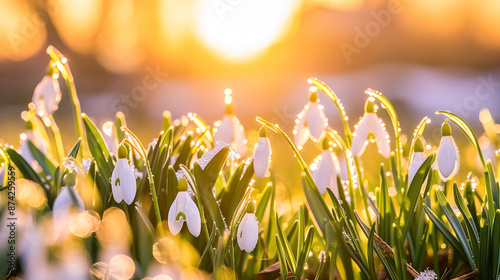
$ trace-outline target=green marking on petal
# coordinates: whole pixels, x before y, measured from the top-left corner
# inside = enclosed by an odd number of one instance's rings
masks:
[[[372,133],[370,133],[367,135],[367,139],[370,140],[376,140],[376,136]]]
[[[117,178],[114,183],[114,186],[121,186],[120,182],[120,178]]]
[[[179,221],[179,218],[182,217],[184,221],[185,219],[186,221],[186,216],[184,212],[180,211],[177,215],[175,219],[177,221]]]

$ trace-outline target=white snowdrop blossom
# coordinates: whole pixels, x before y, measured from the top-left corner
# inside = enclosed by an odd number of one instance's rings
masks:
[[[32,101],[35,107],[35,112],[41,117],[53,114],[58,108],[59,103],[62,95],[60,89],[58,81],[54,77],[53,75],[45,75],[36,87],[33,94]]]
[[[186,222],[189,231],[193,236],[198,237],[200,233],[201,229],[201,219],[199,211],[195,203],[191,198],[187,190],[188,186],[185,178],[180,178],[178,186],[178,193],[169,210],[168,217],[168,223],[169,229],[172,235],[177,235],[180,231]]]
[[[31,165],[35,160],[28,143],[30,140],[42,153],[46,155],[49,153],[50,145],[47,141],[38,130],[34,129],[32,124],[29,120],[26,124],[26,131],[20,135],[20,145],[18,151],[27,162]]]
[[[270,144],[265,127],[262,127],[259,132],[259,139],[255,147],[254,154],[254,159],[253,163],[255,175],[259,178],[263,178],[268,171],[270,163],[272,150]]]
[[[441,132],[442,136],[440,144],[438,148],[437,155],[437,159],[438,173],[442,181],[446,182],[447,181],[458,174],[459,170],[460,161],[459,152],[454,140],[452,136],[452,131],[450,126],[446,121],[442,126]]]
[[[420,275],[416,277],[415,280],[434,280],[438,279],[438,277],[436,273],[432,270],[428,268],[427,269],[419,274]]]
[[[296,123],[293,131],[294,137],[294,141],[297,146],[301,146],[305,144],[310,137],[312,137],[315,139],[320,139],[324,134],[324,130],[328,125],[328,120],[325,115],[323,111],[323,106],[319,102],[317,95],[316,87],[310,90],[309,101],[305,106],[303,110],[299,113],[295,122]]]
[[[127,157],[128,153],[127,149],[122,143],[118,150],[118,159],[112,174],[111,179],[112,190],[113,196],[116,202],[119,203],[123,200],[129,205],[132,203],[135,198],[137,188],[136,177],[134,171],[129,164]]]
[[[239,120],[234,114],[231,98],[230,102],[226,102],[226,108],[225,113],[223,117],[218,126],[214,129],[214,133],[213,137],[215,142],[222,141],[230,144],[235,151],[241,156],[244,154],[247,148],[247,140],[245,134],[244,128],[241,124]],[[226,99],[228,96],[226,94]]]
[[[340,165],[338,160],[334,152],[330,150],[329,144],[326,138],[323,141],[323,150],[320,155],[311,166],[313,170],[312,175],[320,193],[323,195],[327,190],[329,187],[338,198],[338,194],[339,195],[337,183],[337,175],[340,175]]]
[[[414,177],[418,170],[425,160],[426,159],[426,155],[424,151],[424,147],[422,142],[418,137],[417,139],[414,148],[414,152],[410,161],[409,167],[408,170],[408,185],[410,185]]]
[[[254,213],[255,207],[254,203],[250,202],[247,207],[247,211],[244,216],[239,225],[237,232],[237,241],[240,248],[245,251],[249,253],[253,251],[257,243],[258,239],[258,232],[259,230],[258,225],[258,221]]]
[[[59,194],[56,198],[53,205],[52,209],[56,221],[63,221],[66,216],[70,213],[72,209],[85,210],[84,202],[80,196],[76,191],[75,187],[76,177],[76,173],[70,173],[64,176],[64,185],[66,186],[61,187],[61,190]]]
[[[368,140],[376,142],[380,154],[386,158],[390,157],[390,145],[389,136],[385,128],[385,125],[381,119],[377,116],[376,112],[376,108],[373,102],[367,99],[365,106],[365,112],[362,118],[356,126],[356,130],[353,134],[352,145],[352,152],[353,156],[358,156],[362,155],[369,141]]]

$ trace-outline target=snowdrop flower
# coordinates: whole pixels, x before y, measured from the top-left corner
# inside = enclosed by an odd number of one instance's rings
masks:
[[[414,148],[414,152],[412,156],[408,170],[408,185],[410,185],[414,177],[418,170],[425,160],[426,159],[426,155],[424,151],[424,146],[420,138],[417,138],[415,142]]]
[[[68,213],[72,207],[78,208],[81,210],[86,210],[82,199],[76,191],[75,189],[76,181],[76,173],[68,173],[64,178],[64,184],[67,186],[62,187],[59,194],[56,198],[53,205],[52,209],[56,217],[59,216],[58,213]]]
[[[459,169],[460,159],[458,149],[452,136],[452,132],[451,127],[447,122],[443,123],[441,132],[442,136],[439,147],[438,146],[437,157],[438,172],[442,181],[446,182],[447,181],[458,174]]]
[[[132,203],[135,198],[137,188],[135,175],[133,170],[130,166],[127,158],[128,152],[126,147],[122,143],[118,150],[118,159],[116,165],[114,169],[111,177],[111,181],[113,196],[116,202],[119,203],[123,200],[129,205]]]
[[[433,271],[428,268],[427,269],[419,274],[420,275],[416,277],[415,280],[433,280],[438,279],[438,278],[437,274]]]
[[[33,94],[32,101],[35,107],[35,112],[41,117],[53,114],[57,109],[62,96],[57,78],[52,74],[49,73],[43,77],[43,78],[36,87]]]
[[[352,152],[353,156],[358,156],[362,155],[367,145],[369,140],[376,142],[380,154],[386,158],[390,157],[390,145],[389,136],[385,128],[385,125],[380,118],[376,115],[376,106],[369,98],[365,104],[365,111],[364,115],[360,121],[356,126],[356,130],[353,134],[352,145]]]
[[[258,178],[263,178],[269,169],[270,162],[271,158],[271,153],[272,153],[270,144],[265,127],[262,127],[259,132],[260,137],[255,147],[254,154],[254,160],[253,164],[255,173]]]
[[[253,251],[257,243],[258,239],[258,231],[259,231],[257,218],[254,213],[255,211],[255,206],[253,202],[249,202],[246,212],[242,220],[239,225],[237,233],[237,241],[240,249],[245,251],[249,253]]]
[[[324,135],[324,130],[328,125],[328,120],[325,115],[323,111],[323,106],[319,102],[317,95],[317,89],[314,87],[310,88],[309,101],[304,108],[299,114],[295,122],[296,122],[293,133],[294,133],[294,141],[297,146],[301,146],[305,144],[310,137],[312,137],[315,139],[319,139]]]
[[[222,141],[226,143],[231,144],[232,148],[240,155],[243,155],[247,149],[246,144],[247,142],[244,129],[239,120],[234,114],[234,110],[232,104],[232,93],[230,89],[226,89],[225,92],[226,96],[225,100],[226,106],[225,113],[220,123],[214,130],[214,143],[217,143],[218,141]]]
[[[50,145],[47,141],[41,134],[37,129],[33,129],[33,124],[29,120],[26,124],[26,131],[20,135],[20,141],[19,152],[27,162],[31,165],[35,160],[28,145],[28,141],[31,141],[40,151],[46,155],[48,154]]]
[[[312,176],[319,190],[322,195],[328,190],[325,189],[330,188],[337,197],[338,197],[337,175],[341,174],[340,173],[340,165],[338,160],[333,151],[330,150],[330,146],[328,140],[324,137],[323,144],[323,150],[320,155],[311,166],[313,170]]]
[[[188,187],[186,179],[184,177],[179,180],[178,187],[178,193],[175,199],[172,204],[168,214],[168,223],[170,231],[173,235],[177,235],[182,228],[185,222],[187,225],[189,231],[193,236],[198,237],[200,233],[201,229],[201,219],[199,211],[195,203],[191,198],[188,192]]]

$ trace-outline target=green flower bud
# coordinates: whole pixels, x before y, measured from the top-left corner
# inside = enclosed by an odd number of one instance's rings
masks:
[[[376,111],[374,102],[373,102],[368,99],[367,100],[365,104],[365,108],[364,108],[366,113],[375,113]]]
[[[424,152],[424,147],[422,142],[420,138],[417,138],[415,142],[414,149],[415,154],[417,152]]]
[[[251,213],[252,215],[255,211],[255,201],[250,201],[247,205],[246,209],[246,213]]]
[[[178,183],[178,191],[180,192],[187,191],[188,187],[186,179],[184,177],[180,179]]]
[[[330,144],[327,138],[328,137],[324,137],[323,141],[322,142],[322,146],[323,150],[329,150],[330,146]]]
[[[228,104],[226,104],[225,110],[225,114],[228,115],[233,115],[234,113],[234,109],[232,103]]]
[[[315,89],[314,91],[310,91],[309,96],[309,101],[312,102],[318,102],[318,99],[317,92]]]
[[[262,126],[259,131],[259,137],[267,137],[267,132],[265,126]]]
[[[122,145],[121,143],[118,149],[118,158],[127,158],[128,154],[128,151],[126,146],[122,143]]]
[[[75,186],[76,184],[76,173],[71,172],[66,174],[63,179],[63,185],[66,186]]]
[[[450,136],[452,135],[452,131],[451,126],[447,123],[449,122],[445,121],[442,126],[441,132],[442,136]]]

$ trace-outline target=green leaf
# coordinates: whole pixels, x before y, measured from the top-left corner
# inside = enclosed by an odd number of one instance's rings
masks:
[[[6,151],[10,158],[11,162],[13,162],[17,167],[22,174],[25,179],[29,179],[41,185],[42,181],[37,174],[26,160],[14,150],[10,148],[6,148]]]
[[[81,138],[80,137],[73,147],[67,157],[70,158],[77,158],[78,153],[80,149],[81,142]]]
[[[424,162],[420,167],[414,177],[406,193],[404,201],[404,208],[401,209],[401,213],[399,218],[399,222],[404,224],[402,233],[405,238],[408,231],[415,212],[415,207],[422,188],[422,186],[428,174],[431,169],[431,166],[434,161],[436,154],[435,152],[430,155],[427,158]],[[403,219],[400,218],[403,217]]]
[[[458,208],[462,216],[467,229],[472,250],[474,255],[473,255],[475,260],[479,260],[479,240],[480,242],[479,235],[476,225],[472,216],[467,206],[463,197],[460,192],[456,183],[455,183],[453,188],[454,192],[454,198]]]
[[[479,279],[484,280],[495,279],[490,277],[490,271],[489,267],[491,259],[492,261],[491,254],[492,254],[491,247],[492,244],[490,242],[491,238],[491,234],[489,220],[488,218],[484,218],[484,223],[480,231],[480,259],[478,260],[479,268]],[[488,213],[484,208],[482,213]],[[498,239],[498,235],[494,238]],[[483,216],[487,216],[487,214]]]
[[[427,205],[423,204],[424,210],[433,223],[436,227],[451,244],[460,255],[465,259],[467,258],[467,257],[462,246],[460,242],[451,232],[441,220]]]
[[[404,240],[402,236],[401,231],[396,225],[393,225],[394,246],[394,258],[396,265],[396,270],[399,276],[398,278],[403,280],[408,278],[407,277],[407,265],[406,254],[404,244]]]
[[[89,147],[89,149],[94,159],[99,170],[100,175],[106,179],[111,177],[113,166],[109,152],[107,148],[100,132],[96,127],[94,123],[83,113],[82,119],[83,118],[85,128]],[[110,187],[109,180],[107,185]]]
[[[216,154],[206,166],[203,170],[198,163],[195,163],[193,169],[193,174],[195,178],[197,185],[199,189],[199,195],[201,200],[211,219],[216,222],[218,229],[224,229],[225,227],[224,222],[220,212],[218,204],[212,192],[212,190],[226,160],[229,152],[229,147],[225,147]]]
[[[492,260],[491,258],[492,271],[491,278],[494,279],[498,279],[500,274],[500,219],[500,210],[496,210],[493,227],[492,230],[492,244],[491,248],[492,252]]]
[[[55,171],[55,167],[51,161],[31,142],[33,141],[28,140],[28,146],[34,159],[35,159],[42,168],[43,172],[53,178],[54,173]]]
[[[294,274],[296,270],[296,261],[289,243],[286,236],[284,234],[280,224],[278,215],[276,212],[276,223],[275,225],[277,229],[277,235],[281,248],[283,248],[284,255],[290,266],[291,273]]]
[[[447,218],[457,237],[460,242],[463,249],[466,255],[466,259],[473,270],[477,268],[473,253],[465,231],[448,201],[442,191],[436,188],[436,194],[443,211]]]
[[[288,275],[288,270],[287,263],[285,257],[285,253],[282,245],[279,239],[278,235],[276,235],[276,242],[278,249],[277,254],[278,252],[278,257],[280,265],[281,278],[282,280],[286,280]]]
[[[137,258],[143,269],[147,270],[148,266],[153,260],[151,251],[153,247],[155,240],[155,231],[153,226],[151,222],[147,217],[147,215],[142,207],[142,206],[135,205],[135,209],[137,214],[132,216],[132,222],[134,226],[134,232],[133,236],[134,240],[132,246],[134,246],[137,253]]]
[[[375,227],[373,224],[370,232],[368,236],[367,255],[368,260],[369,270],[370,273],[372,278],[375,279],[376,277],[375,267],[375,263],[373,255],[374,247],[374,239]]]
[[[295,273],[296,279],[302,279],[302,276],[307,259],[308,256],[313,242],[314,236],[314,229],[311,225],[308,230],[305,241],[304,246],[300,252],[298,258],[296,271]]]

